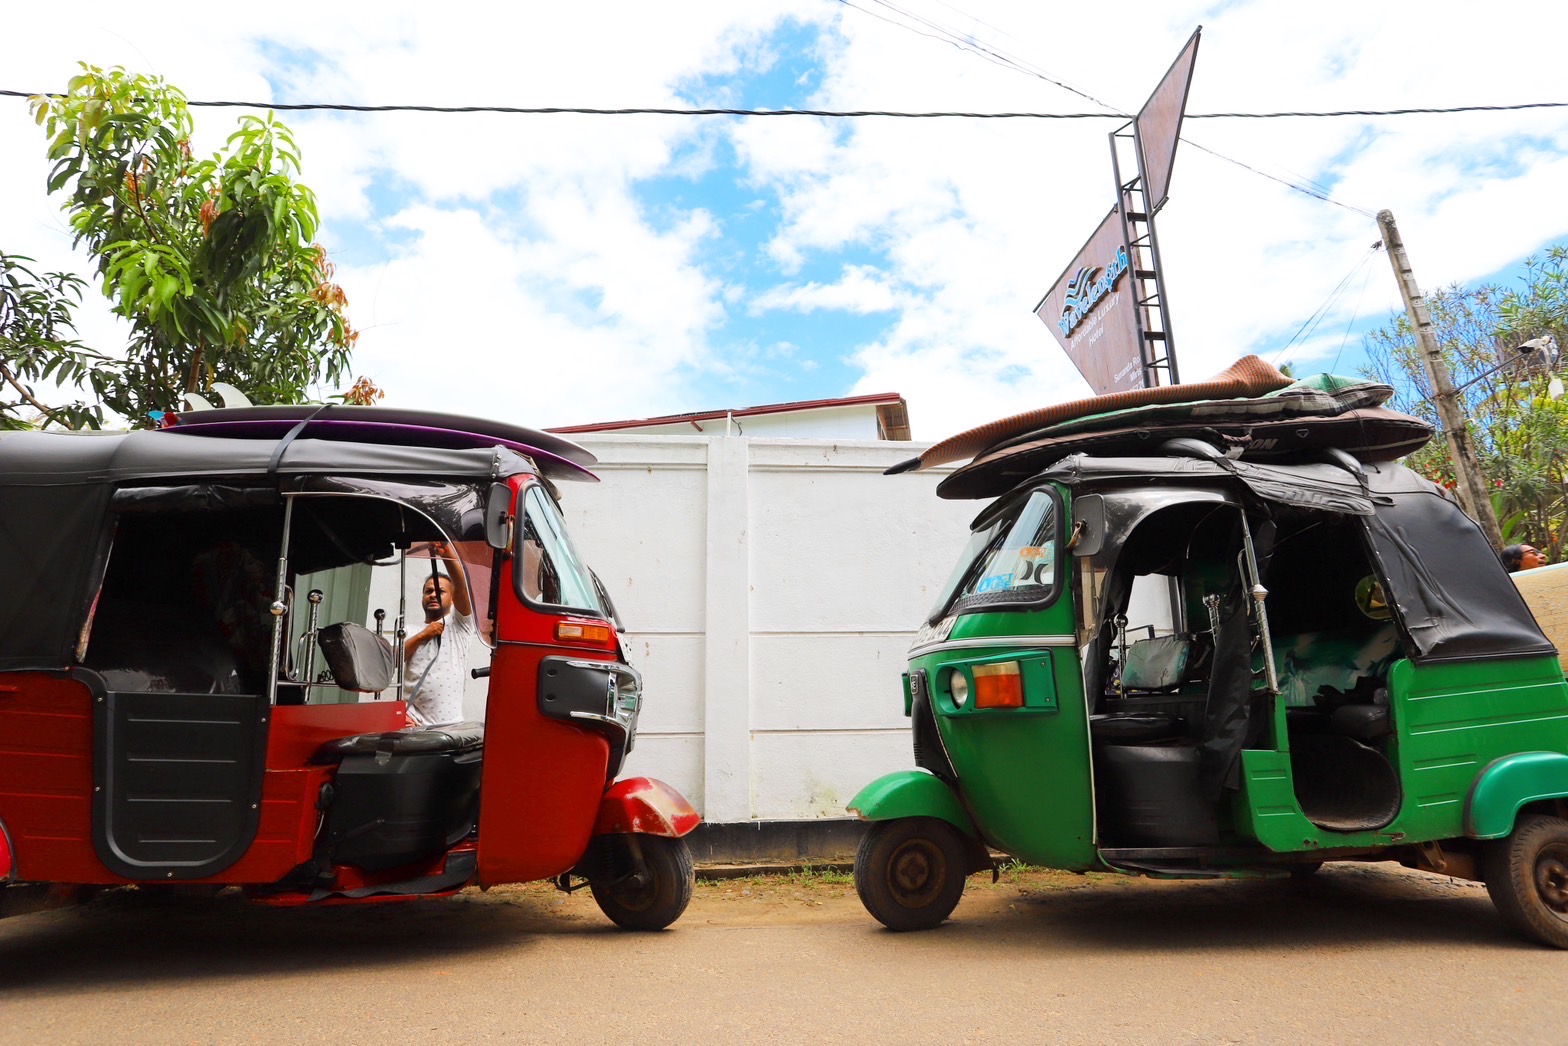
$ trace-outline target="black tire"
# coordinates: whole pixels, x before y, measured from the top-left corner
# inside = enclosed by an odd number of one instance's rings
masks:
[[[1519,818],[1514,830],[1508,837],[1488,844],[1483,855],[1483,875],[1489,895],[1506,922],[1525,935],[1555,947],[1568,949],[1568,820],[1550,816],[1526,815]]]
[[[627,879],[611,882],[589,879],[591,892],[602,911],[620,928],[635,931],[657,931],[668,927],[683,913],[690,901],[695,881],[693,858],[684,839],[639,835],[637,839],[645,868],[644,880],[639,883]],[[616,837],[614,845],[629,846],[628,838]],[[630,864],[629,857],[626,862],[616,861],[612,865]]]
[[[890,930],[901,932],[934,928],[943,922],[955,908],[963,892],[967,869],[965,839],[948,823],[937,818],[919,817],[874,822],[864,835],[857,850],[854,872],[857,894],[868,912]]]

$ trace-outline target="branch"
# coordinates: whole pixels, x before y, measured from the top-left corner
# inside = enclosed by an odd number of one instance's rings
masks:
[[[135,186],[133,199],[129,202],[146,228],[150,240],[154,243],[161,242],[142,205],[144,195],[141,191],[137,168],[144,155],[139,149],[132,154],[126,173],[131,177],[133,186]],[[121,194],[122,179],[111,191],[115,197],[124,200]]]
[[[38,410],[47,418],[54,419],[57,410],[46,406],[37,400],[26,387],[21,384],[18,379],[4,361],[0,359],[0,378],[2,378],[19,393],[23,400]]]

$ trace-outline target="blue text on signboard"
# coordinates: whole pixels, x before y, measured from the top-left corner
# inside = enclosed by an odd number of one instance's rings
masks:
[[[1127,272],[1129,267],[1128,255],[1125,247],[1121,247],[1105,269],[1087,266],[1079,269],[1067,286],[1062,313],[1057,325],[1065,338],[1114,287],[1120,276]]]

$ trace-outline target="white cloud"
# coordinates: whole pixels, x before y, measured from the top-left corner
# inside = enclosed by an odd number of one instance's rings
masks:
[[[297,133],[362,340],[356,363],[406,405],[454,407],[530,423],[575,422],[700,408],[704,378],[717,374],[747,390],[783,363],[821,383],[817,397],[896,389],[909,399],[917,437],[935,439],[968,424],[1087,391],[1031,308],[1113,201],[1106,121],[718,118],[285,113]],[[73,5],[71,34],[36,6],[9,11],[0,47],[0,87],[58,89],[80,59],[162,73],[193,97],[530,106],[802,105],[860,109],[1087,112],[1097,107],[1060,87],[829,0],[705,0],[671,8],[629,3],[486,8],[482,18],[410,3],[274,4],[264,21],[221,5],[191,19],[148,22],[136,8],[94,0]],[[1531,0],[1496,18],[1456,0],[1414,3],[1139,0],[1122,9],[1003,0],[908,0],[902,5],[1118,107],[1139,106],[1197,23],[1205,25],[1188,112],[1447,106],[1561,99],[1559,44],[1568,34],[1568,5]],[[1188,121],[1186,138],[1272,175],[1330,183],[1334,198],[1363,211],[1394,210],[1424,286],[1477,279],[1568,233],[1568,212],[1555,203],[1568,172],[1568,111],[1383,118]],[[1352,313],[1385,315],[1398,301],[1384,258],[1362,265],[1378,230],[1368,214],[1318,201],[1198,149],[1183,145],[1158,231],[1183,374],[1193,379],[1294,332],[1353,270],[1360,273],[1293,357],[1308,366],[1333,361]],[[0,99],[0,248],[80,270],[54,202],[43,198],[43,140],[17,99]],[[813,340],[768,321],[884,314],[890,322],[869,341]],[[807,55],[788,50],[773,31],[815,25],[826,30]],[[207,149],[233,124],[232,110],[197,112]],[[98,308],[82,315],[87,338],[112,345],[117,327]],[[750,267],[733,265],[745,235],[760,229]]]
[[[890,311],[909,302],[908,297],[889,285],[877,270],[868,266],[847,266],[838,282],[831,284],[822,284],[814,281],[803,285],[783,285],[766,291],[751,300],[750,307],[755,314],[772,310],[790,310],[804,312],[835,310],[853,314],[865,314]]]

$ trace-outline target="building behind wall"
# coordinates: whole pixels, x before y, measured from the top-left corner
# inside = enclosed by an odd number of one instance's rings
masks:
[[[653,435],[732,435],[756,437],[908,441],[910,437],[907,405],[898,393],[878,393],[846,398],[791,402],[561,427],[549,430],[573,438],[582,435],[611,433]]]

